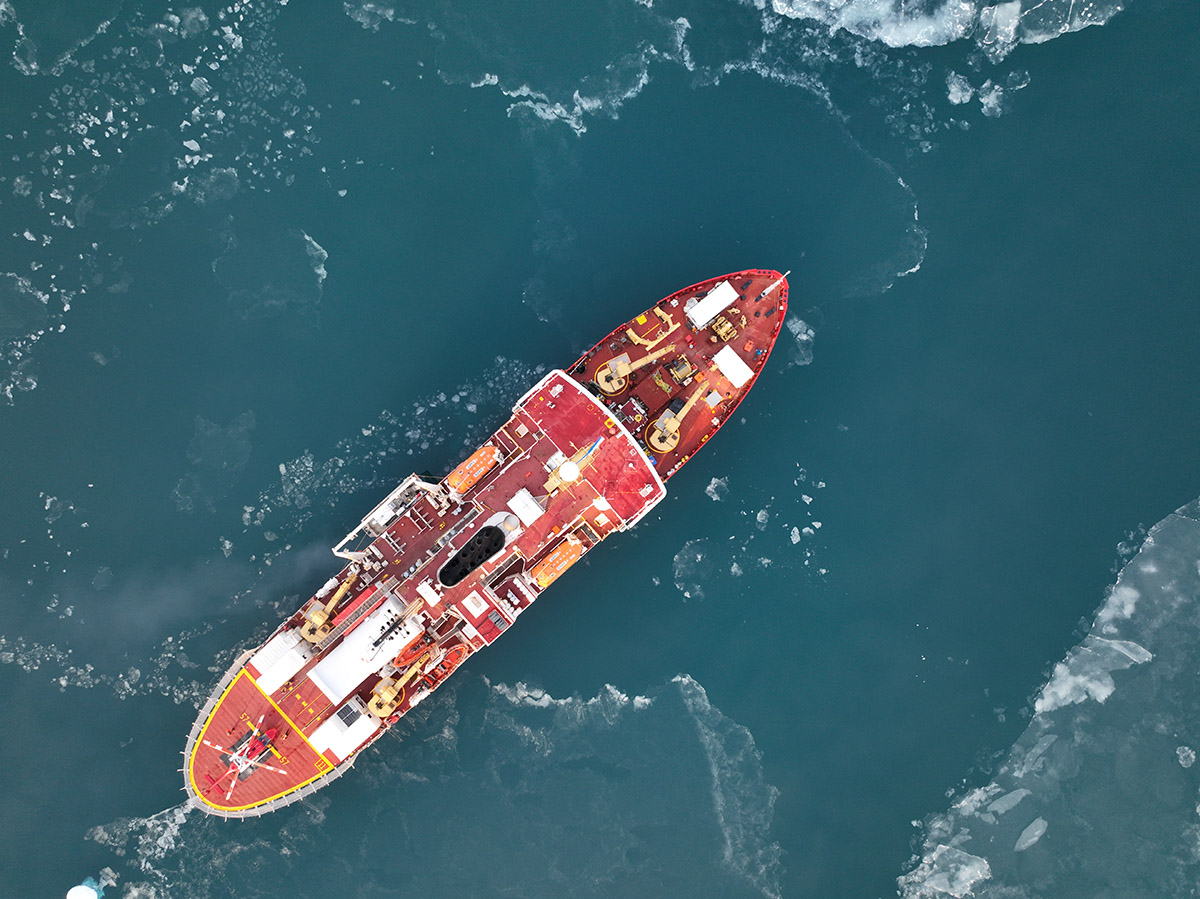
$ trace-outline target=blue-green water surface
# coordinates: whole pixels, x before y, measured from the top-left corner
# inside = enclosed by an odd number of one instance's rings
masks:
[[[1189,2],[944,4],[607,0],[599,3],[240,3],[171,8],[138,2],[0,3],[0,378],[0,750],[0,896],[53,897],[108,868],[122,897],[658,896],[923,897],[1187,896],[1200,871],[1191,683],[1158,672],[1190,670],[1181,609],[1191,608],[1192,532],[1173,524],[1122,578],[1143,595],[1180,595],[1118,633],[1094,613],[1152,525],[1197,496],[1200,191],[1198,11]],[[706,277],[751,266],[792,270],[788,330],[739,418],[670,482],[670,497],[645,521],[578,565],[511,631],[312,800],[258,820],[225,823],[181,808],[180,750],[197,709],[227,666],[335,570],[328,548],[408,472],[445,473],[497,425],[529,384],[662,295]],[[1096,764],[1046,755],[1074,780],[1024,787],[1017,772],[1053,716],[1079,713],[1070,731]],[[986,852],[959,832],[976,805],[1001,834]],[[1017,776],[1013,811],[989,811],[973,792]],[[1069,874],[1109,863],[1127,881],[1096,885]],[[1090,668],[1082,663],[1096,638],[1118,647]],[[1121,687],[1142,670],[1171,687]],[[1138,727],[1162,739],[1125,744]],[[1124,799],[1100,796],[1115,777]]]

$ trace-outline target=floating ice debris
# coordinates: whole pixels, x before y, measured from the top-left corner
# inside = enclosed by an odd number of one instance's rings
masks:
[[[347,15],[366,29],[377,32],[384,21],[393,22],[396,18],[396,12],[392,6],[367,0],[363,2],[351,2],[351,0],[345,0],[343,7]]]
[[[1026,850],[1038,842],[1046,832],[1048,824],[1044,818],[1038,817],[1023,830],[1014,845],[1014,852],[1021,852]]]
[[[319,462],[310,451],[278,467],[280,477],[278,487],[261,490],[254,504],[243,504],[242,523],[247,527],[268,525],[281,538],[288,538],[311,517],[314,506],[332,504],[337,497],[347,496],[368,488],[378,488],[386,475],[380,468],[380,459],[397,454],[415,455],[439,447],[429,465],[450,467],[458,459],[456,445],[472,446],[497,427],[526,386],[546,370],[542,365],[533,366],[510,358],[496,357],[490,366],[454,393],[461,401],[455,405],[444,391],[414,402],[403,416],[384,410],[369,428],[357,428],[353,436],[338,441],[333,456]],[[463,415],[462,401],[467,399],[471,417]],[[449,456],[444,448],[451,445]]]
[[[788,315],[786,325],[795,342],[789,347],[789,363],[795,365],[807,365],[811,363],[813,358],[813,344],[815,332],[804,320],[794,315]]]
[[[938,845],[921,859],[921,863],[913,872],[900,879],[902,894],[908,899],[931,899],[948,896],[960,899],[974,895],[975,886],[991,877],[991,869],[986,859],[947,845]]]
[[[951,71],[947,75],[946,81],[948,92],[948,99],[951,104],[960,105],[970,102],[974,95],[975,91],[966,76]]]
[[[1035,711],[1039,713],[1049,712],[1066,705],[1078,703],[1091,699],[1103,703],[1115,689],[1112,672],[1150,661],[1154,656],[1139,645],[1130,641],[1115,641],[1089,634],[1081,644],[1072,650],[1064,661],[1055,665],[1052,676],[1035,703]]]
[[[213,273],[228,292],[228,300],[242,318],[249,320],[269,318],[291,311],[311,319],[316,318],[326,273],[327,253],[304,230],[280,229],[270,232],[255,230],[247,234],[238,234],[232,228],[227,232],[225,252],[213,262]]]
[[[1197,757],[1195,750],[1187,746],[1179,746],[1176,750],[1176,754],[1179,764],[1184,768],[1190,768],[1195,764]]]
[[[324,264],[328,259],[328,253],[307,233],[301,232],[306,245],[305,249],[313,272],[317,278],[318,287],[322,286],[327,276],[327,272]]]
[[[770,516],[766,509],[762,509],[755,515],[756,524],[759,530],[765,530],[767,524],[769,520]]]
[[[793,545],[801,542],[801,533],[799,527],[793,526],[790,533],[790,539]]]
[[[676,586],[683,594],[685,598],[704,598],[704,584],[711,582],[714,569],[710,551],[710,542],[706,537],[687,541],[675,556],[673,562],[674,581]]]
[[[714,501],[720,501],[727,497],[729,492],[728,481],[728,477],[723,478],[712,478],[705,490],[706,494]]]
[[[979,88],[978,95],[983,114],[989,117],[998,117],[1004,113],[1005,92],[1002,86],[989,79]]]
[[[111,868],[105,867],[99,873],[98,877],[87,877],[78,885],[71,887],[66,894],[66,899],[102,899],[106,887],[117,885],[118,875]],[[126,895],[136,895],[136,893],[126,893]]]
[[[794,18],[815,20],[834,30],[838,29],[892,47],[944,45],[970,37],[993,64],[1003,60],[1018,43],[1042,43],[1065,33],[1104,23],[1124,7],[1120,0],[1097,0],[1083,4],[1062,0],[1044,0],[1024,11],[1019,0],[991,5],[975,0],[930,5],[905,3],[901,0],[773,0],[773,11]]]
[[[542,708],[559,708],[572,710],[571,718],[578,719],[580,709],[592,707],[611,725],[617,713],[626,706],[631,706],[636,710],[648,708],[652,703],[652,699],[644,696],[636,696],[631,700],[629,696],[611,684],[605,684],[603,690],[594,697],[584,700],[577,696],[560,699],[553,697],[542,688],[518,682],[511,687],[503,683],[492,684],[485,676],[485,681],[497,695],[502,696],[514,705],[521,705]]]

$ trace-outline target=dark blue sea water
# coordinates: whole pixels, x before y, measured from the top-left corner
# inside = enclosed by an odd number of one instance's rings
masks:
[[[121,0],[0,0],[0,827],[0,897],[57,897],[90,876],[118,897],[906,897],[1193,897],[1200,869],[1199,527],[1199,492],[1200,10],[1191,2],[803,0],[598,0],[594,2],[241,2],[178,7]],[[221,822],[182,807],[181,751],[196,710],[228,664],[333,572],[328,548],[409,471],[443,474],[499,422],[525,387],[631,314],[685,284],[747,266],[793,270],[789,330],[738,420],[676,477],[657,513],[573,570],[509,633],[358,761],[355,771],[301,805],[249,822]]]

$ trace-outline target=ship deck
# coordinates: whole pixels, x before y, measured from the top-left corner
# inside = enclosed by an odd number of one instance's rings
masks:
[[[783,275],[773,270],[754,269],[709,279],[667,296],[649,310],[617,328],[588,351],[569,370],[574,377],[595,387],[599,373],[617,357],[627,357],[632,366],[672,346],[673,350],[632,372],[625,387],[610,396],[597,387],[594,391],[616,417],[637,434],[663,481],[669,479],[723,424],[752,387],[769,356],[786,317],[788,286]],[[681,424],[679,444],[668,452],[658,451],[647,441],[647,432],[672,402],[687,396],[694,387],[721,398],[714,406],[702,401]],[[687,307],[703,298],[723,281],[729,282],[737,297],[709,326],[692,330],[686,316]],[[714,361],[715,355],[728,346],[753,373],[749,381],[736,387]],[[678,378],[676,365],[683,359],[691,373]],[[730,330],[714,327],[722,318]]]
[[[541,589],[526,573],[570,535],[585,552],[613,531],[632,523],[665,496],[665,489],[634,438],[615,422],[607,409],[563,371],[551,372],[516,405],[513,415],[489,441],[501,450],[505,461],[479,479],[457,502],[440,504],[434,496],[421,496],[364,549],[362,561],[344,567],[337,580],[345,581],[354,567],[360,575],[332,621],[334,634],[290,679],[268,695],[256,683],[263,674],[252,661],[242,663],[191,744],[187,777],[192,797],[216,813],[237,816],[255,807],[290,802],[289,795],[335,770],[346,759],[314,747],[308,738],[346,703],[346,698],[331,699],[310,676],[315,668],[357,626],[390,597],[425,614],[438,647],[452,652],[453,666],[441,672],[433,688],[473,652],[494,641],[534,601]],[[541,511],[499,555],[478,566],[461,583],[445,588],[436,573],[490,521],[510,513],[512,497],[523,491],[534,497]],[[267,765],[237,783],[228,797],[228,748],[252,726],[278,729]],[[587,453],[577,480],[548,491],[549,469],[555,460]],[[393,718],[405,714],[423,695],[416,689],[402,691]],[[367,680],[352,694],[369,700],[375,681]],[[302,609],[284,625],[293,629],[305,621]]]

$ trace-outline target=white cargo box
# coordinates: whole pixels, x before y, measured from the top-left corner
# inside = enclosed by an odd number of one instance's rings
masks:
[[[301,637],[299,630],[294,629],[278,633],[253,655],[250,662],[259,673],[256,682],[259,688],[267,695],[272,694],[297,673],[312,657],[312,646]]]
[[[712,288],[707,295],[687,311],[687,316],[693,328],[698,330],[705,327],[722,312],[738,299],[738,293],[728,281],[722,281]]]
[[[534,498],[528,489],[521,487],[507,503],[509,509],[516,514],[522,523],[527,527],[531,525],[544,514],[544,510],[540,503]]]
[[[714,360],[722,374],[729,380],[735,389],[740,388],[750,381],[754,376],[753,370],[748,366],[731,346],[727,345],[715,354]]]

